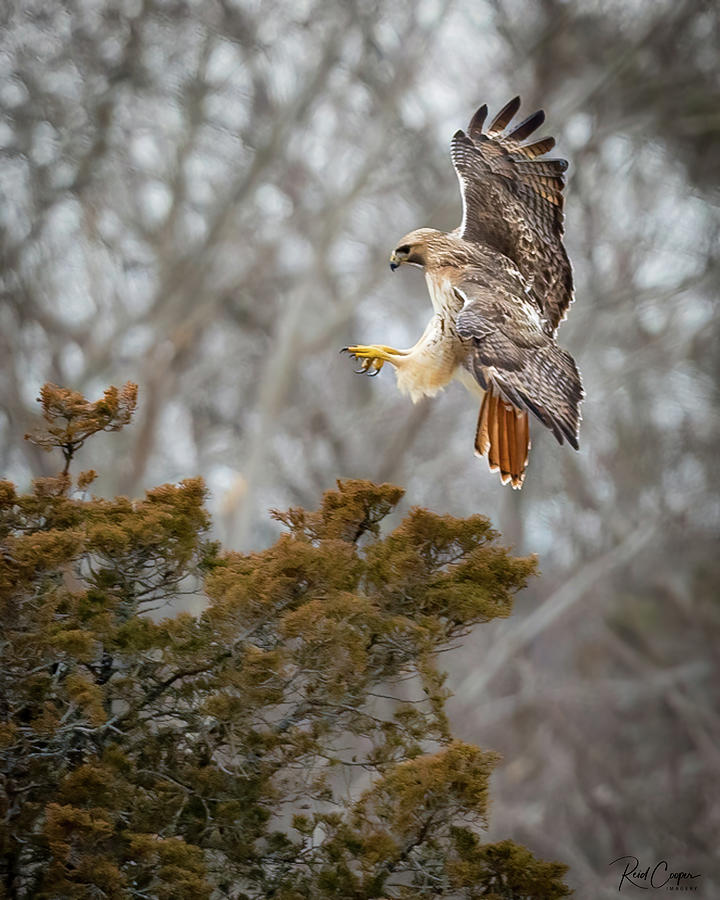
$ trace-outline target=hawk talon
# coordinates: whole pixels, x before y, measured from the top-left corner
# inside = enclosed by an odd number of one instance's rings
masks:
[[[370,357],[368,358],[362,359],[361,365],[359,369],[354,370],[355,374],[365,374],[369,377],[375,377],[381,369],[384,363],[381,359]],[[356,359],[359,358],[355,356]]]
[[[360,368],[353,370],[356,374],[365,374],[369,377],[375,377],[382,368],[390,352],[401,355],[401,351],[395,351],[390,348],[386,348],[383,346],[375,346],[353,345],[354,346],[342,348],[340,352],[347,352],[353,358],[360,361]]]

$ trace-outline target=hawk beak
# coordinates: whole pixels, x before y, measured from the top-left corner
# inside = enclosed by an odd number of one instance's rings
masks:
[[[398,268],[400,264],[400,261],[395,253],[393,253],[390,258],[390,267],[392,271]]]

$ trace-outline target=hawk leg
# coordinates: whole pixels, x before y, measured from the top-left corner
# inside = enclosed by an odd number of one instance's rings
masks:
[[[356,359],[361,360],[360,368],[354,371],[358,374],[377,375],[386,361],[397,367],[409,351],[396,349],[385,345],[355,345],[341,349],[341,352],[347,352]]]

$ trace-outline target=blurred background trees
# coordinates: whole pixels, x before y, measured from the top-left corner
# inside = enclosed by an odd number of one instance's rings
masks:
[[[31,1],[3,7],[0,61],[1,306],[0,457],[3,472],[20,484],[47,472],[48,457],[18,439],[36,413],[34,399],[45,379],[97,395],[109,381],[138,381],[141,401],[135,430],[112,439],[124,443],[121,464],[102,465],[98,491],[136,494],[157,482],[202,474],[209,484],[220,538],[239,549],[266,547],[275,537],[264,510],[312,502],[340,476],[402,483],[416,502],[445,513],[487,513],[520,552],[538,551],[544,578],[525,594],[512,623],[494,624],[472,636],[453,672],[453,711],[466,736],[502,752],[495,825],[540,853],[571,862],[570,882],[597,896],[617,891],[607,863],[619,855],[664,856],[711,881],[720,811],[708,789],[720,769],[717,646],[720,635],[718,457],[718,231],[720,14],[716,4],[695,0],[641,3],[504,0],[405,3],[139,0],[52,4]],[[543,105],[560,154],[570,158],[566,238],[576,274],[578,299],[559,338],[580,362],[587,391],[580,454],[560,451],[538,428],[524,491],[505,491],[471,453],[476,411],[460,387],[415,408],[397,394],[390,374],[371,381],[355,377],[337,349],[353,340],[409,345],[423,328],[431,308],[418,273],[389,274],[386,259],[398,236],[419,225],[453,228],[461,208],[447,143],[482,101],[496,109],[517,92],[527,112]]]

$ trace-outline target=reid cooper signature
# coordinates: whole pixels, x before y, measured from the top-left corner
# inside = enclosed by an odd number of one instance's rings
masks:
[[[622,856],[611,862],[610,866],[623,862],[625,867],[621,875],[617,891],[621,892],[624,882],[641,889],[663,889],[677,891],[697,890],[697,885],[692,885],[692,880],[702,876],[683,871],[670,872],[667,860],[662,860],[653,867],[648,866],[641,870],[639,858],[632,856]]]

